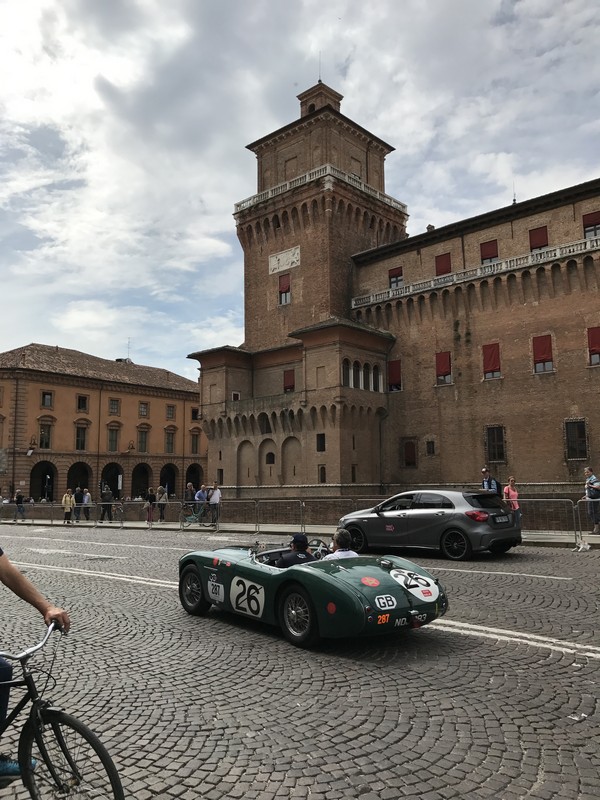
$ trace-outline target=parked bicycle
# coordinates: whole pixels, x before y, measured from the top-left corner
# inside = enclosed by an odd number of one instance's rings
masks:
[[[125,517],[125,513],[123,505],[121,502],[118,502],[113,505],[112,511],[113,517],[113,521],[118,522],[122,528]]]
[[[6,682],[11,688],[21,688],[25,691],[0,727],[0,738],[30,702],[31,708],[20,735],[18,747],[18,758],[23,782],[33,800],[45,800],[61,798],[88,798],[124,800],[124,793],[117,770],[108,752],[95,734],[83,723],[61,710],[43,695],[50,684],[56,685],[52,672],[56,649],[49,670],[36,670],[29,665],[31,657],[45,646],[54,631],[61,630],[52,622],[40,642],[18,654],[0,653],[0,657],[20,663],[23,677]],[[37,690],[35,671],[47,678],[43,689]],[[9,784],[8,778],[0,786]]]
[[[181,528],[184,528],[196,523],[205,527],[210,527],[216,524],[212,519],[212,514],[208,503],[204,503],[196,512],[192,505],[184,505],[181,510],[179,519]]]

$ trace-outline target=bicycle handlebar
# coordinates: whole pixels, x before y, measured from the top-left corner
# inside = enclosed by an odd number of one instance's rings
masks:
[[[13,661],[23,661],[44,647],[51,635],[55,631],[63,631],[59,624],[54,621],[52,621],[48,627],[41,641],[37,644],[30,647],[18,654],[13,654],[6,652],[0,652],[0,657]]]

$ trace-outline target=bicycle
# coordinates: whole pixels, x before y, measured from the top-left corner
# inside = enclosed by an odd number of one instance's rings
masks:
[[[211,511],[208,504],[204,503],[196,512],[192,505],[184,505],[181,510],[179,519],[180,523],[180,528],[184,528],[196,523],[205,527],[211,527],[216,524],[212,519]]]
[[[123,524],[125,515],[124,509],[122,503],[117,503],[113,505],[112,511],[113,517],[113,521],[118,522],[122,528]]]
[[[56,682],[52,677],[52,667],[56,653],[56,647],[50,668],[46,673],[46,683],[40,692],[37,687],[33,669],[29,665],[30,658],[45,646],[52,633],[60,629],[54,622],[49,625],[42,641],[16,655],[5,652],[0,652],[0,657],[19,663],[24,677],[2,682],[3,686],[22,687],[25,692],[0,726],[0,738],[31,701],[32,706],[19,736],[18,755],[22,781],[33,800],[49,800],[53,798],[88,798],[124,800],[124,791],[116,768],[105,747],[91,730],[76,718],[61,710],[42,696],[51,680],[54,686]],[[15,778],[4,778],[0,784],[1,789]]]

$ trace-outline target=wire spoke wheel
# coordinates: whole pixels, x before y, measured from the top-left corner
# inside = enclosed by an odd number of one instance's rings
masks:
[[[182,571],[179,582],[179,591],[180,601],[183,607],[189,614],[196,615],[204,615],[209,610],[211,603],[205,599],[199,572],[195,565],[188,565]]]
[[[313,605],[307,593],[298,585],[289,589],[283,596],[279,609],[279,616],[281,628],[286,639],[297,646],[310,647],[319,639],[318,625]]]
[[[124,800],[124,792],[115,766],[110,756],[96,735],[78,720],[63,712],[51,709],[42,709],[37,717],[31,718],[24,727],[19,742],[19,758],[23,782],[34,800],[45,800],[64,798],[94,800],[107,799]]]
[[[193,520],[193,516],[190,516],[191,512],[184,510],[180,511],[179,521],[181,527],[189,527],[189,526]]]

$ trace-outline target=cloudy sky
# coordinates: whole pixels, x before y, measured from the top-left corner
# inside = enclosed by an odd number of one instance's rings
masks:
[[[387,193],[408,204],[410,234],[511,203],[514,189],[519,201],[600,176],[600,10],[587,0],[327,0],[21,0],[0,5],[0,351],[35,342],[69,347],[110,359],[129,355],[137,363],[160,366],[195,379],[197,363],[186,359],[187,352],[243,341],[242,253],[235,235],[232,205],[256,192],[256,161],[245,145],[299,117],[298,94],[321,79],[343,95],[342,112],[397,148],[387,159]]]

